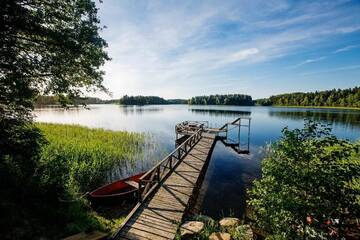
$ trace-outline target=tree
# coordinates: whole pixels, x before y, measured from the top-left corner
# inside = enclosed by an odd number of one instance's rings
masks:
[[[344,237],[351,229],[351,221],[360,216],[360,143],[352,143],[346,140],[340,140],[330,134],[330,129],[313,122],[307,121],[304,129],[289,130],[288,128],[284,128],[282,138],[270,148],[270,152],[262,164],[262,178],[254,183],[254,187],[250,192],[249,204],[253,210],[254,219],[257,225],[269,233],[269,237],[277,239],[327,239]]]
[[[26,199],[25,195],[34,190],[34,176],[41,147],[45,142],[37,128],[32,125],[32,117],[31,112],[34,100],[38,95],[51,94],[73,98],[81,95],[85,92],[99,90],[107,92],[107,90],[103,85],[103,72],[99,69],[109,57],[104,50],[106,43],[99,35],[100,28],[95,3],[90,0],[60,0],[56,1],[44,0],[2,0],[0,4],[0,140],[0,191],[2,206],[7,206],[0,219],[4,230],[9,223],[7,217],[13,214],[10,209],[17,211],[21,209],[16,204],[23,204]]]

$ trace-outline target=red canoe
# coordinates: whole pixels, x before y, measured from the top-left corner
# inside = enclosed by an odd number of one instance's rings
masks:
[[[112,183],[103,186],[89,193],[87,196],[91,203],[96,205],[103,204],[113,204],[120,203],[124,200],[136,197],[136,194],[140,177],[146,173],[141,173]]]

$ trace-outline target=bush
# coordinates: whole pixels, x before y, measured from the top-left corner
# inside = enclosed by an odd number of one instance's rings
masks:
[[[282,130],[283,135],[279,141],[271,146],[268,155],[262,164],[262,179],[255,181],[253,189],[249,191],[250,197],[249,204],[252,208],[256,224],[270,234],[269,237],[273,239],[296,239],[300,238],[317,239],[340,238],[352,231],[350,222],[359,216],[360,210],[360,143],[353,143],[346,140],[340,140],[331,134],[331,130],[326,126],[315,123],[311,121],[306,121],[304,129],[290,130],[286,128]]]

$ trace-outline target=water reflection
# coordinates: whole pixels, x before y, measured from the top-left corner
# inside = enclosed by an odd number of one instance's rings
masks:
[[[205,115],[214,116],[221,116],[225,115],[237,117],[240,116],[247,116],[251,115],[251,111],[232,110],[220,109],[213,109],[195,108],[189,108],[189,112],[190,111],[194,113],[197,113]]]
[[[356,130],[360,130],[360,112],[356,111],[338,111],[334,110],[326,111],[317,110],[319,111],[303,110],[292,110],[290,109],[285,111],[281,110],[275,110],[269,111],[269,117],[273,117],[286,119],[297,120],[309,119],[329,124],[333,126],[339,126],[344,127],[347,129]]]
[[[162,107],[154,106],[141,106],[133,105],[129,106],[125,105],[120,105],[119,107],[122,112],[126,115],[131,114],[138,114],[140,115],[144,113],[149,113],[154,112],[154,113],[163,111],[164,110]]]

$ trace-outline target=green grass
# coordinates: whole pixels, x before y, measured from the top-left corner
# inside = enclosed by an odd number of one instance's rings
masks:
[[[114,217],[108,217],[103,214],[98,214],[91,209],[87,200],[79,197],[84,193],[92,190],[106,183],[113,168],[119,166],[123,163],[128,162],[135,162],[139,156],[141,157],[143,153],[143,146],[145,139],[145,135],[140,133],[135,133],[120,131],[113,131],[101,129],[93,129],[76,125],[37,123],[48,142],[43,148],[37,174],[45,195],[49,197],[49,201],[44,203],[44,208],[49,209],[49,215],[53,215],[60,223],[58,228],[62,227],[60,235],[62,237],[82,231],[86,231],[94,229],[110,231],[120,224],[125,215]]]

